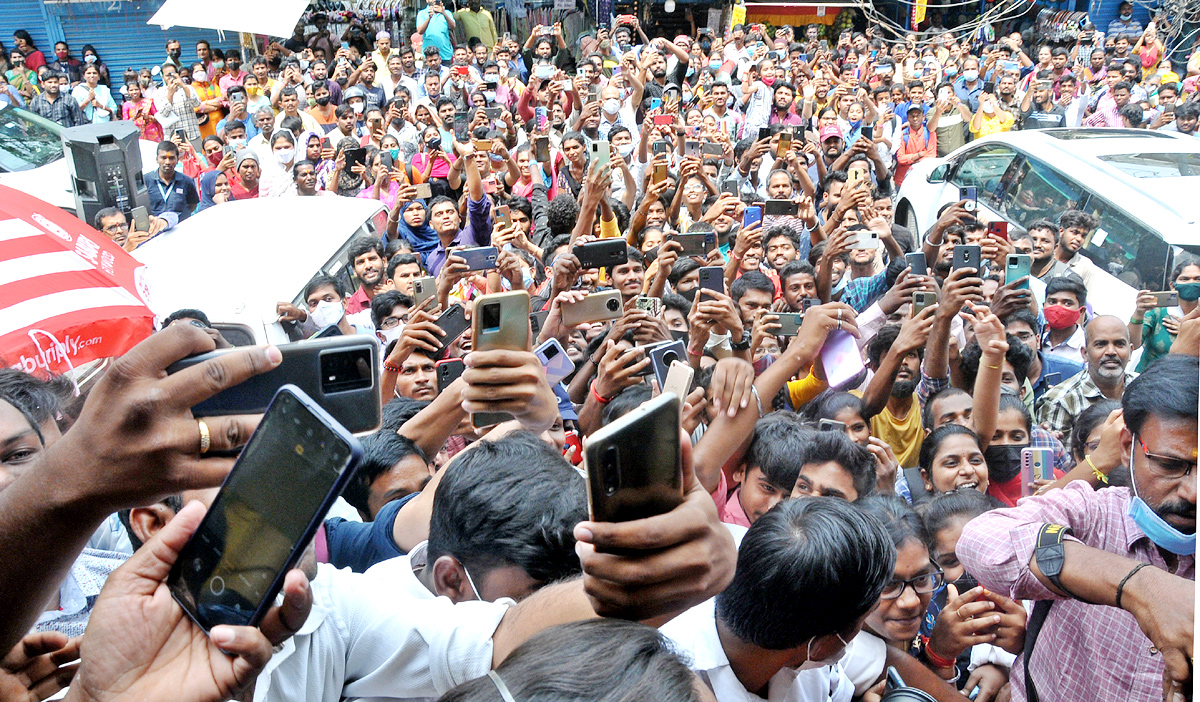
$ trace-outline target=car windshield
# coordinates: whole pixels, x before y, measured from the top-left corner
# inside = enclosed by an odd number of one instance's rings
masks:
[[[0,108],[0,171],[8,172],[29,170],[45,165],[63,157],[63,147],[60,135],[61,129],[53,123],[19,108],[7,106]]]
[[[1168,178],[1200,175],[1200,153],[1140,153],[1136,154],[1118,154],[1099,156],[1100,160],[1105,162],[1127,175],[1137,178]]]

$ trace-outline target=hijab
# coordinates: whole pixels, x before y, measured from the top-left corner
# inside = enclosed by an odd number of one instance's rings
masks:
[[[200,189],[200,202],[196,210],[197,213],[209,208],[218,204],[213,201],[217,179],[224,171],[214,170],[201,174],[199,181]],[[230,201],[234,199],[231,191],[229,198]]]
[[[424,255],[428,253],[438,246],[439,242],[438,236],[428,222],[428,211],[423,201],[419,200],[400,204],[401,209],[397,226],[397,235],[407,241],[417,253]],[[426,211],[426,220],[420,227],[412,227],[404,219],[404,212],[407,208],[416,206]]]

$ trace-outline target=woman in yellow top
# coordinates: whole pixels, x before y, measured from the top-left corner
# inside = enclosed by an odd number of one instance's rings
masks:
[[[1002,107],[993,93],[981,93],[980,98],[980,105],[969,125],[970,132],[978,138],[1009,131],[1015,123],[1015,116]]]

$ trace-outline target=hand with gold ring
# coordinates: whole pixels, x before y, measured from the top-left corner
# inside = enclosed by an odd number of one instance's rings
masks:
[[[996,603],[984,597],[985,589],[980,585],[959,595],[954,585],[947,585],[947,603],[938,616],[928,643],[929,648],[938,656],[945,659],[954,660],[971,646],[982,643],[993,643],[996,638],[995,628],[1001,623],[1001,617],[995,613]]]
[[[211,435],[207,423],[202,419],[197,420],[199,431],[200,440],[199,451],[200,455],[206,454],[209,450],[211,446]]]

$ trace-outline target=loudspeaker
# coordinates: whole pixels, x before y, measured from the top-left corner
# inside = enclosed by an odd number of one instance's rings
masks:
[[[106,207],[116,207],[128,215],[135,206],[149,206],[147,186],[143,179],[141,151],[139,145],[139,130],[130,122],[119,121],[87,125],[65,129],[62,133],[64,152],[72,181],[77,216],[92,227],[95,214]]]

